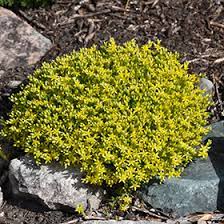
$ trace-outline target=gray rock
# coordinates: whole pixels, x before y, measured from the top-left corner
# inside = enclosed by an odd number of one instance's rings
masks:
[[[148,204],[149,204],[155,208],[159,208],[166,212],[170,212],[177,216],[182,216],[197,212],[202,212],[218,210],[224,210],[224,152],[223,148],[224,142],[224,133],[223,122],[219,122],[212,125],[213,128],[211,132],[208,136],[212,139],[212,147],[209,153],[209,157],[206,159],[197,159],[188,166],[183,173],[180,178],[176,178],[166,179],[163,184],[154,183],[152,184],[147,184],[138,192],[140,197]]]
[[[2,188],[0,186],[0,208],[3,204],[3,197]]]
[[[11,81],[8,83],[8,87],[11,88],[16,88],[23,82],[18,80],[13,80],[14,81]]]
[[[6,179],[8,175],[6,174],[8,174],[6,169],[7,165],[7,163],[4,159],[0,158],[0,185],[1,187],[4,182],[5,184]],[[2,189],[0,186],[0,207],[3,205],[3,196]]]
[[[85,224],[160,224],[163,222],[155,221],[149,221],[141,220],[137,221],[127,220],[115,221],[117,220],[108,220],[104,221],[100,220],[93,220],[89,221],[86,221],[82,223]]]
[[[204,140],[208,139],[219,138],[224,138],[224,121],[218,121],[220,122],[216,122],[212,124],[211,125],[211,130],[204,138]]]
[[[220,179],[216,174],[214,169],[210,160],[198,160],[190,165],[182,176],[181,178],[174,178],[167,180],[161,185],[156,183],[145,187],[139,194],[144,201],[154,207],[162,209],[165,212],[170,212],[174,215],[181,216],[196,212],[213,211],[217,209],[217,198]],[[207,177],[204,175],[208,175]]]
[[[88,200],[94,196],[95,204],[99,205],[103,196],[102,191],[81,183],[83,176],[78,169],[65,169],[57,165],[57,164],[37,166],[31,158],[27,157],[23,157],[20,159],[15,159],[10,162],[9,169],[9,179],[11,184],[12,190],[12,194],[17,197],[21,197],[37,199],[43,204],[47,206],[51,209],[58,209],[73,208],[73,211],[78,205],[82,204],[85,210],[88,205]],[[94,209],[98,208],[96,205]]]
[[[88,201],[87,199],[89,213],[92,213],[92,211],[96,211],[99,207],[100,206],[100,202],[101,202],[96,195],[91,195],[88,199]]]
[[[214,91],[214,85],[211,81],[206,78],[201,78],[200,81],[200,87],[201,89],[206,91],[206,95],[207,94],[213,95]]]
[[[0,43],[1,41],[0,48],[0,61],[1,67],[5,70],[18,66],[30,65],[35,63],[50,49],[52,45],[50,40],[46,38],[35,30],[27,23],[22,20],[12,12],[4,8],[0,7]]]
[[[0,70],[0,80],[2,78],[5,72],[4,70]]]

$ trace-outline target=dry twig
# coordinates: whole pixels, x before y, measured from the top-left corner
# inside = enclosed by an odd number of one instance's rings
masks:
[[[46,30],[46,27],[42,24],[34,20],[23,11],[21,10],[19,10],[20,15],[30,23],[33,24],[37,27],[43,30]]]
[[[118,11],[125,12],[134,12],[134,11],[124,8],[123,8],[116,6],[111,6],[111,10],[113,11],[120,12]]]
[[[65,222],[59,224],[74,224],[79,222],[81,220],[78,218],[76,219],[75,219]]]
[[[82,220],[86,221],[91,220],[106,220],[106,218],[102,217],[88,216],[84,216]],[[75,224],[81,221],[80,218],[78,218],[65,222],[59,224]]]
[[[65,25],[73,23],[75,19],[86,18],[94,17],[95,16],[109,13],[112,11],[109,9],[105,9],[107,10],[104,10],[97,12],[86,14],[82,15],[76,14],[75,15],[70,17],[68,20],[61,23],[58,24],[60,25]]]
[[[168,220],[169,218],[168,216],[164,214],[162,215],[157,214],[148,210],[143,208],[139,208],[135,206],[132,206],[132,210],[135,211],[141,212],[151,216],[155,218],[157,218],[163,220]]]
[[[218,64],[224,62],[224,57],[220,58],[219,58],[214,61],[214,64]]]
[[[129,3],[130,0],[127,0],[125,6],[125,10],[127,10]]]
[[[103,217],[93,216],[85,216],[83,219],[87,221],[88,220],[107,220],[107,219]]]
[[[224,29],[224,24],[219,23],[212,21],[210,21],[209,25],[210,23],[210,25],[218,27]]]
[[[156,6],[157,3],[158,5],[159,0],[150,0],[152,1],[148,1],[144,2],[144,5],[151,5],[152,8]]]

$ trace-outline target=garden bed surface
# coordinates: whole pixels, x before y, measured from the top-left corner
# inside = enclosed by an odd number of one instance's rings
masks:
[[[37,64],[27,67],[17,67],[9,70],[2,76],[0,76],[0,116],[6,116],[11,106],[7,98],[14,90],[9,87],[8,83],[13,80],[20,81],[26,81],[27,76],[33,72],[35,68],[39,67],[43,61],[50,61],[59,56],[84,47],[88,47],[94,44],[98,46],[113,36],[118,43],[123,43],[134,38],[140,44],[146,43],[150,40],[160,39],[163,45],[169,49],[181,53],[182,57],[181,61],[190,61],[190,72],[205,73],[215,86],[214,97],[215,105],[211,110],[212,114],[211,121],[212,122],[222,119],[223,114],[224,82],[224,2],[220,0],[156,0],[150,1],[131,0],[127,2],[120,0],[65,0],[67,1],[56,0],[54,4],[45,8],[31,9],[10,9],[25,20],[43,35],[52,41],[53,46]],[[61,223],[67,220],[74,218],[74,214],[67,214],[55,211],[47,211],[43,212],[36,208],[28,210],[26,204],[10,199],[3,205],[2,209],[8,219],[0,219],[0,223],[47,223],[52,224]]]

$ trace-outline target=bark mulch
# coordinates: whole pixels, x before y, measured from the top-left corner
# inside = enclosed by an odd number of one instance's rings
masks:
[[[139,44],[143,44],[150,40],[160,39],[163,45],[173,51],[179,52],[182,56],[181,61],[190,61],[190,71],[197,73],[205,73],[210,80],[214,83],[215,87],[214,99],[215,105],[211,110],[212,114],[211,118],[211,122],[223,119],[224,114],[223,110],[224,90],[224,1],[222,0],[123,0],[56,0],[54,4],[45,8],[29,9],[12,9],[14,12],[25,20],[53,42],[53,46],[42,59],[40,62],[33,66],[25,67],[20,67],[10,70],[2,77],[0,77],[0,105],[1,109],[0,116],[5,114],[9,111],[11,106],[8,100],[8,96],[14,91],[8,85],[9,81],[14,80],[21,80],[25,81],[27,76],[44,61],[50,61],[59,56],[84,47],[88,47],[93,44],[100,45],[113,36],[118,43],[123,43],[131,39],[135,38]],[[6,220],[0,223],[62,223],[63,221],[71,219],[72,215],[59,212],[53,212],[31,211],[21,207],[20,203],[9,201],[4,205],[2,210],[11,222]]]

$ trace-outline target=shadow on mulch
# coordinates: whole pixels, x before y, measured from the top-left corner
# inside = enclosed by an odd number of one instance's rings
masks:
[[[209,157],[212,163],[216,173],[220,180],[218,189],[217,204],[217,209],[223,212],[224,210],[224,205],[223,201],[224,195],[224,178],[223,180],[224,172],[224,163],[223,165],[224,155],[223,148],[224,142],[224,138],[212,138],[212,145],[211,150],[209,153]]]

